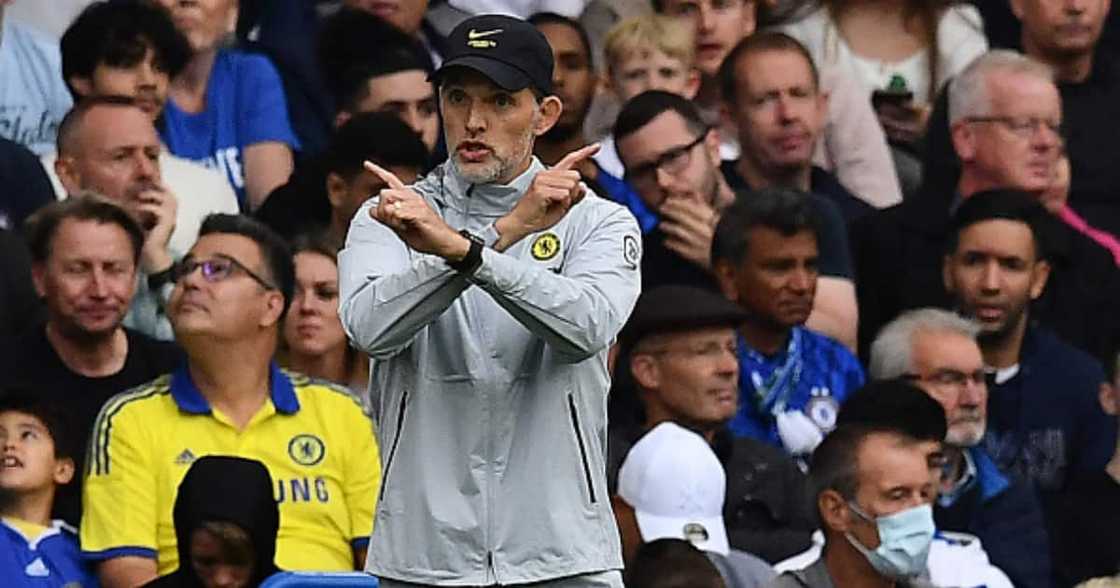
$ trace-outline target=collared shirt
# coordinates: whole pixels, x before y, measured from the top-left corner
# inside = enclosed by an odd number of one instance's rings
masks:
[[[83,497],[84,515],[80,532],[83,556],[94,561],[129,555],[156,558],[160,575],[178,568],[178,555],[172,511],[178,486],[193,460],[206,455],[231,455],[260,460],[270,470],[281,515],[276,560],[281,569],[348,570],[353,568],[352,546],[364,544],[373,524],[372,516],[380,481],[379,453],[373,437],[372,424],[357,398],[342,388],[272,367],[270,396],[241,431],[228,417],[212,407],[192,381],[186,367],[117,396],[106,403],[93,429]]]
[[[5,517],[0,523],[0,575],[4,586],[17,586],[23,588],[88,587],[97,586],[94,576],[81,560],[78,549],[77,537],[73,528],[58,520],[45,527],[16,519]]]
[[[975,483],[977,479],[977,468],[975,463],[968,451],[961,451],[963,461],[964,469],[963,475],[956,481],[950,489],[942,492],[938,498],[938,503],[944,507],[949,507],[953,505],[957,499],[969,490]]]

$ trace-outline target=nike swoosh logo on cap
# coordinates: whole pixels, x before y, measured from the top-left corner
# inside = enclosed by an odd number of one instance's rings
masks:
[[[499,33],[503,32],[503,29],[498,29],[487,31],[479,32],[473,29],[468,32],[468,39],[473,40],[491,36]]]

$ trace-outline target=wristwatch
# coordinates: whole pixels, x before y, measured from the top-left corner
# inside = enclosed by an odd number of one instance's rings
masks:
[[[162,287],[168,284],[174,284],[174,273],[175,265],[174,263],[166,269],[162,271],[152,274],[147,277],[148,289],[154,292],[158,292]]]
[[[482,239],[466,230],[462,230],[458,233],[469,240],[470,244],[467,254],[460,260],[456,262],[448,262],[449,267],[460,273],[470,275],[474,273],[482,263],[482,255],[483,243]]]

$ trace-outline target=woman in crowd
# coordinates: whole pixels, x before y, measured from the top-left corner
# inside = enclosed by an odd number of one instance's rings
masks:
[[[365,399],[369,373],[368,357],[350,347],[338,315],[339,296],[338,273],[336,258],[337,247],[321,234],[297,237],[293,247],[296,276],[295,294],[284,323],[283,338],[286,349],[285,363],[291,369],[309,376],[333,382],[349,388],[358,396]]]
[[[201,0],[190,2],[158,0],[170,13],[177,27],[188,39],[193,53],[188,65],[172,82],[161,131],[167,148],[175,155],[202,162],[223,172],[236,192],[243,212],[255,210],[273,189],[286,182],[293,168],[293,151],[300,147],[289,120],[282,84],[274,66],[263,56],[244,53],[226,47],[237,22],[237,0]]]
[[[932,103],[943,85],[987,49],[981,17],[974,6],[949,0],[809,0],[804,2],[803,16],[779,27],[803,43],[818,66],[844,72],[861,81],[867,89],[885,132],[893,147],[904,188],[916,182],[917,160],[911,156],[914,146],[924,134]]]

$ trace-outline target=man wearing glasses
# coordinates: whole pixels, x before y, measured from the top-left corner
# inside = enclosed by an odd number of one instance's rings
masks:
[[[982,332],[979,324],[942,309],[924,308],[906,312],[885,326],[872,344],[869,371],[874,380],[903,378],[913,382],[943,406],[949,424],[942,452],[946,461],[934,513],[938,529],[968,533],[979,538],[992,563],[1007,574],[1015,586],[1048,586],[1051,580],[1049,552],[1045,526],[1036,496],[1028,485],[1008,480],[980,445],[987,423],[987,392],[984,359],[976,338]]]
[[[262,461],[270,470],[281,515],[275,563],[284,570],[352,570],[361,568],[380,481],[379,454],[373,438],[372,424],[357,399],[343,389],[280,370],[272,360],[277,342],[279,325],[291,301],[294,281],[293,261],[282,239],[256,221],[239,215],[212,215],[203,222],[198,242],[175,268],[175,286],[167,308],[177,338],[188,359],[178,370],[107,401],[94,425],[85,481],[81,540],[84,556],[96,563],[103,586],[138,586],[181,565],[177,543],[192,539],[174,535],[173,510],[177,487],[192,462],[203,455],[233,455]]]
[[[706,126],[696,106],[683,97],[663,91],[648,91],[632,99],[620,112],[614,131],[618,151],[626,171],[626,178],[639,194],[646,209],[656,213],[656,227],[644,234],[644,255],[642,261],[643,289],[665,284],[693,285],[718,291],[710,261],[712,236],[721,211],[735,200],[735,195],[720,171],[718,158],[719,132]],[[836,206],[823,197],[810,195],[810,200],[820,219],[820,275],[808,327],[843,341],[854,341],[855,317],[854,289],[851,278],[851,266],[844,223]]]
[[[856,263],[862,352],[880,328],[904,309],[928,306],[946,306],[950,301],[941,283],[942,260],[952,212],[975,193],[996,189],[1022,190],[1039,199],[1054,183],[1063,146],[1061,99],[1050,69],[1032,59],[1011,51],[992,51],[974,61],[948,87],[948,112],[952,146],[962,166],[952,192],[935,189],[947,180],[940,174],[927,175],[928,191],[902,204],[873,214],[852,226],[853,253]],[[1042,243],[1053,271],[1045,291],[1034,307],[1033,318],[1055,331],[1060,337],[1097,356],[1103,358],[1120,329],[1114,302],[1120,294],[1120,277],[1110,252],[1070,227],[1047,221],[1049,238]]]

